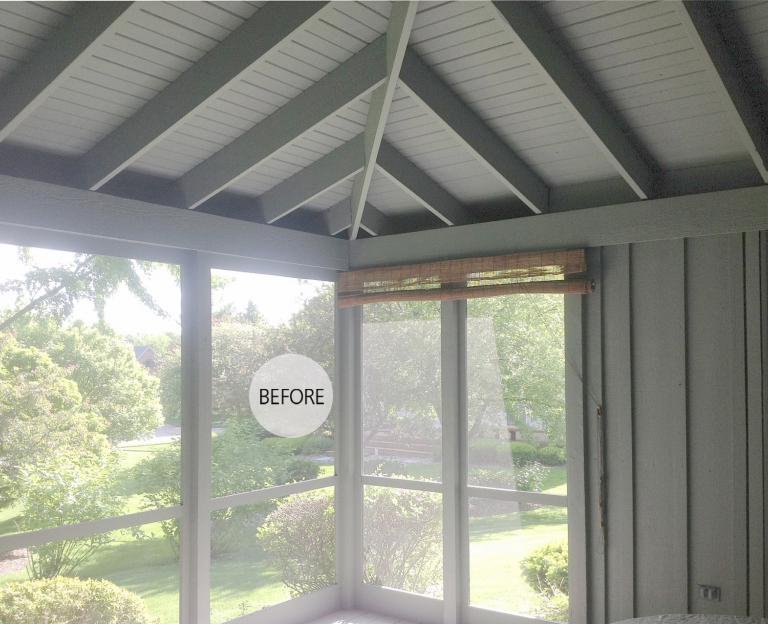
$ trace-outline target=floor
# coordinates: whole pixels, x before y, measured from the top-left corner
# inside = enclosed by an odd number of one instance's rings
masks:
[[[396,618],[359,611],[342,611],[322,617],[311,622],[310,624],[416,624],[412,622]]]

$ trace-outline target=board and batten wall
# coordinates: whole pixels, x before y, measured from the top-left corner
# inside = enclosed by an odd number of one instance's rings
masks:
[[[571,347],[568,365],[583,381],[579,409],[584,409],[583,434],[586,508],[586,550],[577,570],[584,570],[587,581],[587,622],[595,624],[660,613],[721,613],[764,616],[768,610],[766,583],[766,407],[767,302],[765,233],[750,233],[619,245],[590,250],[590,270],[596,278],[596,293],[568,302],[579,311],[566,322],[581,324],[579,344]],[[720,586],[722,594],[720,602],[705,601],[698,593],[699,584]]]

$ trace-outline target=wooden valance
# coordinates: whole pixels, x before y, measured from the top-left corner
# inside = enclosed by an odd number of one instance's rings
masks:
[[[379,302],[430,300],[453,300],[523,293],[533,294],[550,293],[586,294],[592,292],[594,284],[587,276],[585,249],[519,253],[507,255],[471,258],[386,267],[380,267],[340,273],[337,282],[337,299],[340,308]]]

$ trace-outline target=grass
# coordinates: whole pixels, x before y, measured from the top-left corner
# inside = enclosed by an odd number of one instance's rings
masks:
[[[470,552],[471,602],[479,606],[521,614],[531,613],[536,603],[536,595],[520,575],[520,560],[532,550],[549,542],[567,537],[567,519],[561,510],[540,509],[514,513],[500,513],[470,520]],[[179,624],[179,564],[159,524],[141,526],[141,534],[117,532],[114,541],[99,550],[77,573],[81,577],[106,579],[142,597],[150,612],[159,619],[159,624]],[[244,614],[287,600],[290,596],[276,569],[256,544],[243,544],[237,551],[214,559],[211,568],[211,592],[212,624],[220,624]],[[120,492],[126,503],[125,513],[142,510],[142,486],[132,468],[166,445],[143,445],[121,449],[119,454]],[[566,494],[566,472],[564,466],[549,468],[542,490],[548,493]],[[440,479],[440,463],[407,464],[408,476],[417,479]],[[14,532],[21,510],[17,504],[0,509],[0,535]],[[0,577],[0,584],[27,579],[24,570]],[[321,464],[319,477],[334,474],[334,464]]]
[[[567,539],[567,517],[564,509],[544,508],[531,511],[495,514],[487,517],[470,519],[470,603],[477,606],[522,615],[534,615],[539,603],[537,595],[522,577],[520,566],[522,559],[536,549],[549,543]]]

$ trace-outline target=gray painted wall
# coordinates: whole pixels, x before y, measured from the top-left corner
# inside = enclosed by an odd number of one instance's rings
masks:
[[[634,616],[681,612],[766,615],[766,565],[764,505],[766,498],[766,333],[766,235],[749,233],[604,247],[592,250],[591,266],[599,285],[594,295],[582,298],[583,352],[587,506],[588,622],[612,622]],[[704,601],[698,594],[698,584],[718,585],[722,590],[721,602]]]

